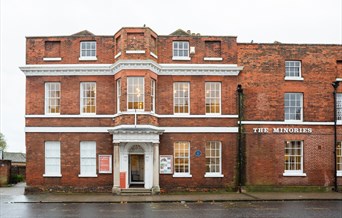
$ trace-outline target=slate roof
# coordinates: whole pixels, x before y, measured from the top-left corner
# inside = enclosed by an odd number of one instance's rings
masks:
[[[73,36],[96,36],[94,34],[87,30],[84,30],[77,33],[71,35]]]
[[[3,159],[6,160],[11,160],[12,162],[21,163],[26,163],[26,155],[25,153],[11,152],[3,152]]]
[[[179,29],[177,30],[170,34],[170,35],[179,36],[185,36],[183,35],[188,36],[191,35],[187,32],[181,29]]]

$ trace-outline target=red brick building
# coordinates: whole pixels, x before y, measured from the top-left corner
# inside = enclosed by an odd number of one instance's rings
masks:
[[[301,45],[274,43],[270,44],[237,43],[235,36],[203,36],[179,30],[169,35],[158,35],[149,28],[122,28],[113,36],[97,36],[87,31],[68,36],[38,37],[27,37],[26,48],[26,65],[20,68],[26,74],[26,130],[27,168],[26,177],[28,188],[108,191],[119,194],[126,189],[142,187],[156,193],[161,190],[234,189],[240,186],[252,187],[333,187],[337,183],[342,184],[342,161],[340,144],[342,129],[339,125],[342,118],[342,95],[337,93],[337,143],[335,156],[334,135],[334,100],[332,82],[342,80],[342,45]],[[237,93],[238,84],[243,92]]]

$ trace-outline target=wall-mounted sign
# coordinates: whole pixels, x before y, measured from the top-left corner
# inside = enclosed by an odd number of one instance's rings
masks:
[[[112,155],[99,155],[99,173],[112,173]]]
[[[283,133],[296,134],[304,134],[313,133],[312,128],[280,128],[276,127],[278,128],[253,128],[253,133],[280,133],[285,134]]]
[[[195,156],[198,157],[201,155],[201,151],[200,150],[196,150],[195,152]]]
[[[171,155],[160,155],[160,174],[172,174],[173,172],[173,156]]]

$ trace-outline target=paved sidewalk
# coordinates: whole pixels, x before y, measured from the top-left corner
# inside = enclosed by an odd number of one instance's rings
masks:
[[[177,194],[167,194],[148,196],[117,196],[107,193],[86,193],[74,194],[46,193],[30,195],[23,195],[25,184],[24,183],[11,187],[0,188],[0,196],[1,202],[26,203],[118,203],[149,202],[147,203],[156,202],[208,202],[231,201],[289,201],[312,200],[338,200],[342,201],[342,193],[331,192],[315,193],[298,193],[268,192],[258,193],[254,192],[246,193],[233,193],[229,192],[221,194],[203,193],[192,193],[179,195]]]

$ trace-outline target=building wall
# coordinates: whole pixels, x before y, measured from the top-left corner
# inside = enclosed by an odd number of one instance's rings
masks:
[[[89,178],[82,178],[78,176],[80,173],[80,141],[96,141],[96,156],[103,154],[113,155],[113,147],[111,135],[104,133],[86,133],[82,134],[78,133],[26,133],[26,146],[27,144],[26,153],[27,155],[26,182],[28,186],[44,187],[61,187],[63,186],[68,187],[70,186],[82,188],[90,188],[97,189],[106,188],[110,191],[113,184],[113,174],[97,174],[99,177]],[[45,141],[60,141],[61,147],[61,171],[62,177],[43,177],[45,170]],[[97,168],[98,166],[98,157],[97,159]]]
[[[281,126],[263,125],[263,128],[267,128],[271,131],[268,133],[254,133],[252,128],[259,128],[259,125],[252,125],[245,128],[246,132],[245,136],[246,172],[246,185],[255,186],[273,185],[274,186],[333,186],[334,176],[334,141],[333,126],[324,127],[320,126],[309,126],[312,130],[312,133],[302,134],[289,134],[273,133],[271,129],[280,127]],[[306,176],[284,176],[285,164],[285,141],[303,141],[303,173],[306,173]],[[282,126],[281,128],[308,128],[308,126]],[[342,179],[339,178],[339,184],[341,185]],[[339,140],[342,139],[339,135]]]
[[[173,147],[175,142],[180,141],[186,141],[190,142],[190,170],[191,178],[176,178],[171,174],[160,175],[160,187],[165,190],[192,191],[197,190],[233,188],[235,183],[237,148],[237,134],[206,134],[202,133],[194,134],[166,134],[168,133],[162,135],[160,145],[160,155],[173,155]],[[216,177],[208,178],[204,177],[206,171],[205,144],[209,141],[221,141],[222,145],[222,170],[223,178]],[[201,151],[201,155],[197,157],[195,154],[197,150]]]
[[[142,60],[153,61],[160,64],[173,64],[177,66],[184,64],[194,64],[242,66],[243,70],[236,76],[221,76],[208,74],[204,76],[176,75],[161,75],[146,69],[124,69],[112,76],[28,76],[26,84],[26,115],[38,115],[38,117],[28,116],[26,120],[26,127],[113,127],[121,125],[134,124],[134,114],[122,113],[118,114],[117,107],[116,81],[121,78],[120,112],[127,112],[127,77],[132,76],[144,77],[145,99],[144,113],[137,114],[137,123],[165,127],[238,127],[238,118],[216,117],[162,117],[158,115],[173,115],[173,82],[190,82],[190,115],[205,115],[205,81],[221,82],[221,99],[222,115],[237,115],[238,111],[236,87],[241,83],[243,90],[243,121],[256,121],[252,124],[244,123],[243,141],[245,161],[245,184],[251,186],[332,186],[334,173],[333,134],[333,100],[331,82],[342,77],[342,49],[341,45],[269,44],[237,43],[236,37],[222,36],[179,35],[159,36],[150,28],[122,28],[113,36],[76,35],[61,37],[27,37],[27,64],[113,64],[130,60]],[[113,175],[100,175],[96,178],[79,178],[79,142],[83,140],[97,140],[97,154],[113,154],[113,146],[110,133],[34,133],[26,132],[27,158],[27,184],[31,186],[76,186],[83,187],[96,186],[109,187],[113,185]],[[172,155],[174,141],[189,141],[191,158],[191,178],[175,178],[171,175],[160,175],[160,187],[166,190],[220,188],[234,187],[237,174],[237,133],[164,133],[160,138],[160,155]],[[304,142],[303,169],[307,176],[297,177],[284,176],[284,143],[288,140],[299,140]],[[60,140],[62,148],[62,178],[43,178],[44,170],[44,142],[48,140]],[[205,160],[204,149],[205,141],[218,140],[222,142],[222,178],[204,178]],[[75,115],[74,117],[52,118],[44,117],[44,83],[56,81],[61,82],[61,115]],[[80,113],[80,82],[96,82],[96,115],[113,115],[113,117],[77,117]],[[303,122],[289,124],[284,121],[284,94],[290,92],[303,92]],[[196,48],[188,60],[172,60],[172,41],[189,41],[189,46]],[[87,61],[79,60],[80,52],[80,41],[96,40],[96,51],[97,60]],[[301,61],[302,80],[285,80],[285,62],[291,60]],[[253,128],[311,128],[313,132],[307,133],[287,134],[255,132]],[[156,80],[156,114],[148,114],[151,110],[151,79]],[[44,61],[44,57],[54,58],[56,55],[62,60]],[[203,152],[198,158],[193,154],[197,149]],[[342,133],[340,125],[337,131]],[[342,92],[341,86],[337,92]],[[342,139],[339,133],[338,140]]]

